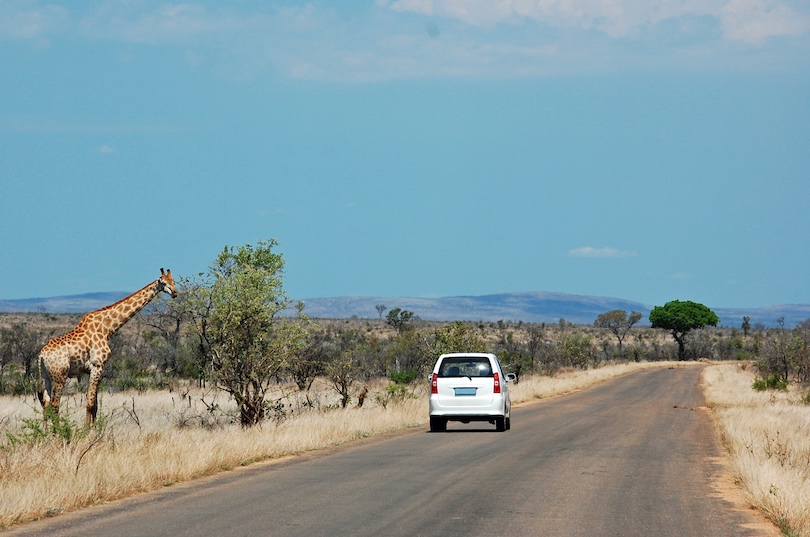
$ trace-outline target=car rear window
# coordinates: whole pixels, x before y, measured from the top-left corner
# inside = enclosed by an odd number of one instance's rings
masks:
[[[493,377],[493,372],[488,358],[484,357],[454,357],[444,359],[438,373],[438,377]]]

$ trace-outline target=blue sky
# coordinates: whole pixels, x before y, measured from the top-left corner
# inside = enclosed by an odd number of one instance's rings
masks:
[[[353,295],[431,297],[522,291],[546,291],[618,297],[655,305],[674,299],[698,301],[714,307],[747,307],[810,302],[810,215],[810,4],[804,0],[393,0],[337,2],[204,2],[100,1],[84,3],[0,0],[0,246],[0,299],[30,298],[104,291],[134,291],[157,277],[161,266],[186,277],[205,270],[223,247],[276,238],[287,262],[285,287],[294,299]]]

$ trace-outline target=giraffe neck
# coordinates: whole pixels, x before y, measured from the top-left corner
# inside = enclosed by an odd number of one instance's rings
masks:
[[[148,304],[158,293],[158,279],[140,290],[109,306],[90,313],[85,316],[85,321],[95,321],[100,322],[108,337],[134,316]]]

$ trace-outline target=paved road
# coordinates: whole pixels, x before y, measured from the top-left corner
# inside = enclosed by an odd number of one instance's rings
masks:
[[[32,524],[10,531],[8,535],[93,536],[304,536],[452,536],[503,535],[532,536],[762,536],[763,532],[747,526],[755,522],[750,512],[738,509],[715,492],[711,484],[721,469],[711,460],[720,455],[698,385],[699,366],[638,372],[578,393],[513,409],[512,431],[496,433],[493,426],[450,424],[447,434],[415,430],[271,464],[262,464],[135,498]]]

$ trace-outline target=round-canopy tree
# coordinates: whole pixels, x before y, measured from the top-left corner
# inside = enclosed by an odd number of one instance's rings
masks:
[[[689,301],[674,300],[667,303],[663,306],[655,306],[650,313],[649,318],[652,327],[670,330],[679,347],[679,360],[685,360],[684,339],[689,331],[707,326],[716,326],[719,322],[718,316],[710,309],[702,304]]]

